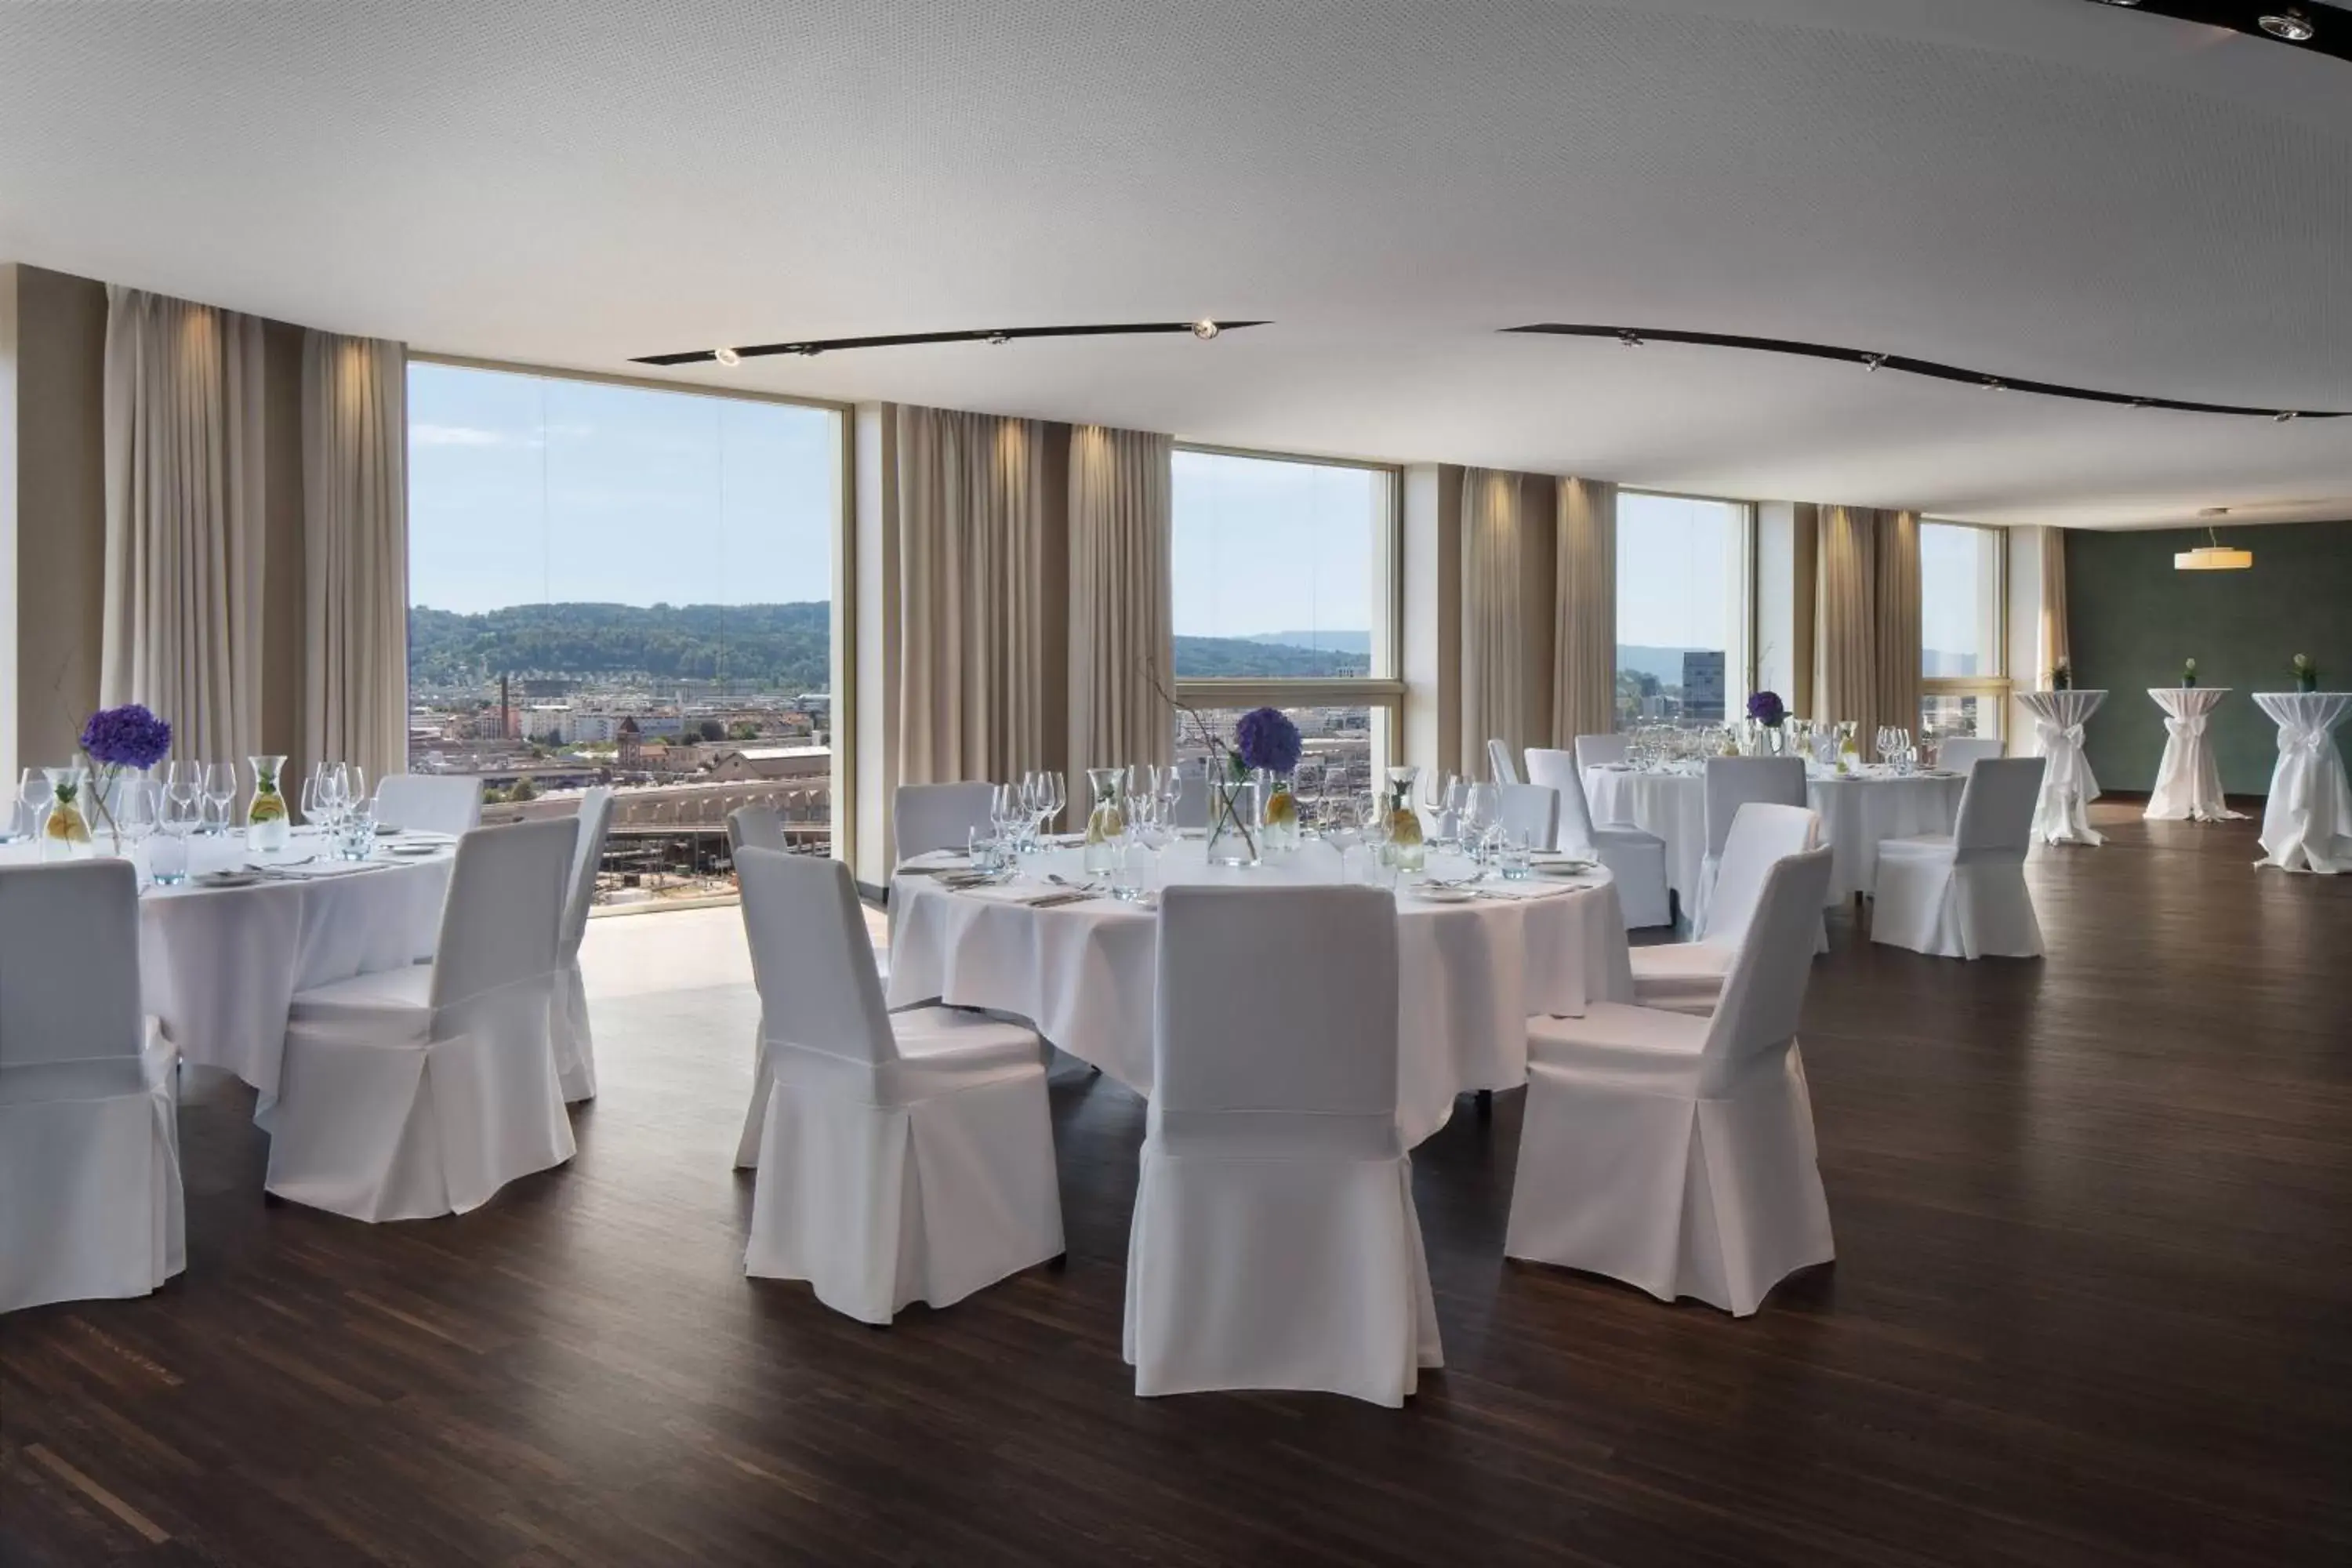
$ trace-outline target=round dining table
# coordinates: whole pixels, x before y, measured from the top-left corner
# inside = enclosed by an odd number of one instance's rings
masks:
[[[184,1063],[227,1070],[260,1092],[265,1106],[277,1095],[289,1004],[297,992],[364,973],[397,968],[433,953],[457,842],[445,836],[412,832],[383,837],[367,861],[335,860],[329,855],[323,833],[298,826],[283,851],[249,850],[241,830],[188,839],[190,881],[167,887],[146,880],[154,846],[142,852],[140,973],[143,1012],[158,1017]],[[0,845],[0,866],[32,865],[41,858],[37,841]]]
[[[1017,879],[1001,887],[950,889],[932,873],[961,859],[945,854],[904,865],[892,880],[888,1001],[895,1007],[929,1001],[1000,1012],[1028,1020],[1048,1042],[1143,1096],[1150,1096],[1158,921],[1152,905],[1098,897],[1064,903],[1065,883],[1085,883],[1079,849],[1062,847],[1022,858]],[[1465,902],[1432,902],[1411,876],[1398,889],[1399,1126],[1409,1147],[1444,1126],[1460,1093],[1519,1088],[1526,1081],[1528,1022],[1536,1016],[1579,1016],[1594,1001],[1631,1002],[1633,991],[1622,919],[1611,875],[1598,866],[1570,879],[1477,882]],[[1339,851],[1315,838],[1249,869],[1210,866],[1199,839],[1181,839],[1162,851],[1150,887],[1199,883],[1289,887],[1340,882]],[[1431,874],[1456,877],[1470,868],[1432,852]],[[1370,850],[1349,852],[1350,873],[1365,867]]]
[[[1953,833],[1966,778],[1957,773],[1925,772],[1904,774],[1873,766],[1843,775],[1809,763],[1808,803],[1822,817],[1823,841],[1833,849],[1830,904],[1874,890],[1878,845],[1886,838]],[[1595,824],[1631,824],[1660,837],[1665,842],[1668,882],[1686,912],[1693,908],[1706,847],[1704,773],[1697,765],[1643,770],[1603,763],[1587,771],[1584,779]]]

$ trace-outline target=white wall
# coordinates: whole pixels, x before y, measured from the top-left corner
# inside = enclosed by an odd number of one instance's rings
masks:
[[[2044,594],[2042,557],[2046,529],[2034,525],[2009,529],[2007,542],[2006,661],[2011,693],[2006,721],[2007,752],[2013,756],[2031,753],[2033,720],[2016,699],[2019,694],[2041,689],[2044,683],[2040,636]]]

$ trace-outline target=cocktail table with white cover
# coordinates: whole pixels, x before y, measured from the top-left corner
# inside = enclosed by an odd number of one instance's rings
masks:
[[[1527,1020],[1535,1016],[1580,1016],[1591,1001],[1631,1001],[1633,990],[1622,912],[1608,873],[1597,869],[1579,886],[1543,881],[1495,886],[1496,896],[1443,906],[1400,894],[1401,1128],[1408,1148],[1443,1127],[1461,1092],[1517,1088],[1525,1081]],[[951,1005],[990,1009],[1029,1020],[1046,1040],[1146,1097],[1150,1094],[1157,917],[1150,909],[1104,899],[1042,909],[946,889],[929,877],[903,870],[892,884],[893,931],[888,995],[893,1007],[934,998]],[[1209,867],[1201,841],[1184,838],[1165,850],[1165,882],[1233,885],[1332,883],[1339,880],[1339,855],[1318,840],[1251,869]],[[1082,879],[1080,851],[1064,848],[1022,861],[1025,879]]]
[[[141,973],[145,1010],[160,1019],[184,1063],[228,1070],[270,1100],[277,1095],[290,999],[297,991],[405,963],[433,947],[454,857],[454,840],[407,833],[380,845],[365,866],[327,859],[323,836],[297,827],[289,850],[263,855],[249,854],[240,833],[189,840],[193,876],[258,864],[278,867],[280,875],[239,888],[149,887],[141,891]],[[38,858],[35,844],[0,846],[0,862],[28,863]],[[412,858],[392,857],[389,844],[431,844],[432,853]]]
[[[2227,807],[2215,755],[2208,732],[2210,714],[2231,689],[2188,687],[2149,689],[2148,694],[2165,712],[2168,738],[2150,799],[2144,814],[2145,819],[2216,821],[2242,818],[2243,815]]]
[[[1822,816],[1822,841],[1833,850],[1830,901],[1832,905],[1874,888],[1878,844],[1887,838],[1953,831],[1965,777],[1935,772],[1901,775],[1872,769],[1846,776],[1814,771],[1808,782],[1808,805]],[[1665,840],[1668,879],[1686,911],[1693,908],[1706,848],[1704,778],[1697,771],[1639,771],[1603,766],[1588,770],[1585,776],[1595,820],[1629,821]]]
[[[2259,864],[2324,873],[2352,873],[2352,789],[2333,731],[2352,717],[2352,693],[2339,692],[2253,693],[2255,703],[2278,724],[2278,758],[2259,837],[2266,856]]]
[[[2032,822],[2033,837],[2051,844],[2102,845],[2105,838],[2087,823],[2087,805],[2101,794],[2084,751],[2084,727],[2107,694],[2105,689],[2066,689],[2020,694],[2019,700],[2035,719],[2034,752],[2048,761]]]

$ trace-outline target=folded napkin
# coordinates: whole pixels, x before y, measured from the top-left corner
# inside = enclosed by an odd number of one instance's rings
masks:
[[[1581,879],[1556,876],[1523,882],[1483,882],[1476,889],[1478,897],[1517,901],[1559,896],[1600,885],[1600,879]]]
[[[382,861],[353,862],[321,861],[306,864],[279,866],[257,864],[253,868],[267,879],[301,880],[331,879],[362,874],[384,868],[391,862]]]
[[[1073,889],[1048,884],[1017,882],[961,889],[956,889],[965,896],[996,902],[1025,906],[1057,901],[1073,901],[1095,896]]]

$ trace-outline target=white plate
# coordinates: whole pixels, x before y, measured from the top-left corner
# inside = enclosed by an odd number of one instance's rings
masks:
[[[440,853],[443,847],[437,844],[404,843],[384,846],[384,852],[392,856],[407,858],[425,857]]]
[[[1473,890],[1465,888],[1422,885],[1410,889],[1412,895],[1423,901],[1439,904],[1458,904],[1471,902],[1476,896]]]
[[[190,885],[202,888],[233,889],[257,885],[263,879],[258,873],[241,871],[215,871],[190,878]]]

